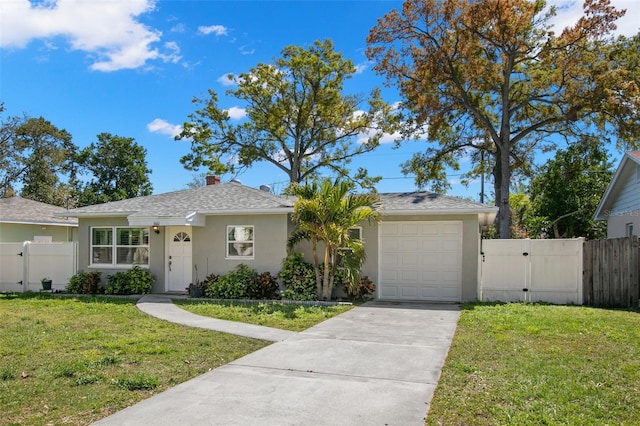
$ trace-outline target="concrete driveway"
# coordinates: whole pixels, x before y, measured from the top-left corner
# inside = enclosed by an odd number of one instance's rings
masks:
[[[454,333],[460,313],[458,305],[413,303],[370,302],[289,337],[130,407],[96,423],[100,425],[393,425],[423,425],[425,417]]]

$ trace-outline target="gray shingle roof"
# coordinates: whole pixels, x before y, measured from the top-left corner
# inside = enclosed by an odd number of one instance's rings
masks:
[[[77,219],[63,216],[54,216],[54,214],[61,214],[68,211],[64,208],[52,205],[19,197],[0,198],[0,222],[9,223],[42,224],[46,224],[66,226],[77,226]]]
[[[410,193],[383,193],[379,194],[383,207],[383,212],[388,214],[399,213],[409,213],[413,212],[418,213],[470,213],[493,212],[498,209],[495,207],[455,197],[427,192],[414,192]]]
[[[70,214],[74,216],[112,216],[117,215],[140,216],[184,216],[190,213],[206,214],[248,212],[289,211],[293,208],[293,203],[282,197],[257,189],[235,183],[216,184],[194,189],[190,189],[94,205],[71,210]]]
[[[292,211],[295,199],[291,197],[283,197],[236,183],[224,183],[199,188],[178,191],[83,207],[71,210],[68,214],[76,217],[101,216],[156,217],[184,217],[195,212],[199,215],[241,213],[271,213],[280,211],[284,213]],[[426,192],[414,192],[412,193],[378,193],[382,202],[383,212],[387,214],[413,213],[470,213],[495,212],[498,208],[454,197]]]

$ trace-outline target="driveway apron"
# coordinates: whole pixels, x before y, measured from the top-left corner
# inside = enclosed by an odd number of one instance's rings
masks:
[[[387,425],[423,425],[425,418],[460,315],[459,306],[447,304],[403,303],[374,301],[356,308],[193,379],[121,411],[96,423],[100,425]]]

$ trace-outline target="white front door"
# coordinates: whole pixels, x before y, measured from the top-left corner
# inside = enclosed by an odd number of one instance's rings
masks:
[[[168,272],[167,291],[184,291],[192,281],[192,228],[188,227],[167,227],[166,233],[167,237],[167,251],[168,255],[167,266]]]

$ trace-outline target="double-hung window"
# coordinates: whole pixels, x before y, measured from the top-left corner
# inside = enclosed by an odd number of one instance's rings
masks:
[[[226,232],[226,244],[227,250],[226,254],[227,258],[233,258],[254,259],[254,226],[248,225],[228,225]]]
[[[91,230],[91,255],[90,264],[93,266],[111,266],[116,267],[120,266],[125,267],[136,265],[149,265],[149,228],[121,227],[93,227]]]

